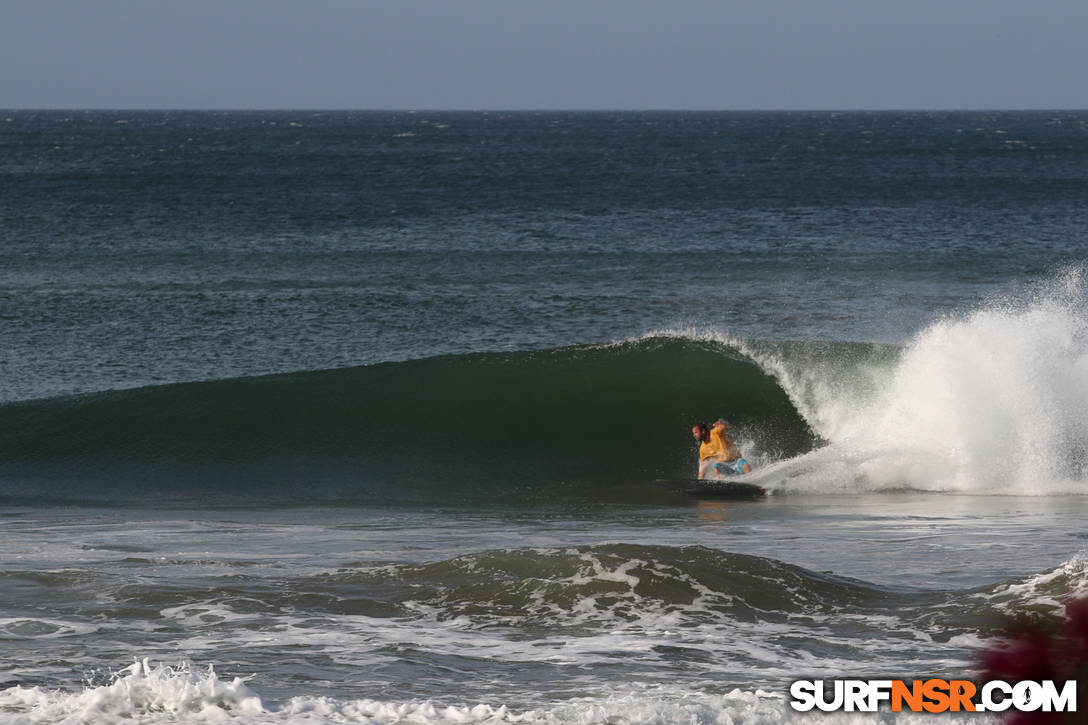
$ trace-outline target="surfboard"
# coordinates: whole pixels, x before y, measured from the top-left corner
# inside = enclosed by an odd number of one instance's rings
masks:
[[[658,479],[658,483],[674,491],[699,498],[730,499],[756,499],[765,497],[766,493],[765,489],[755,484],[738,481],[723,480],[673,479]]]

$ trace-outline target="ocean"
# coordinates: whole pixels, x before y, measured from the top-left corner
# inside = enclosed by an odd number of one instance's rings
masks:
[[[1015,615],[1054,615],[1088,583],[1088,112],[246,112],[0,111],[0,723],[45,723],[990,723],[995,715],[794,712],[788,700],[795,679],[979,677],[980,657]],[[767,498],[753,501],[699,500],[660,484],[696,474],[691,424],[725,417]]]

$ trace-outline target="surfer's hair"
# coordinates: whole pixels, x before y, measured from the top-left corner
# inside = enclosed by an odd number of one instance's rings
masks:
[[[703,422],[697,422],[693,424],[693,428],[698,428],[703,431],[707,431],[710,430],[709,426]]]

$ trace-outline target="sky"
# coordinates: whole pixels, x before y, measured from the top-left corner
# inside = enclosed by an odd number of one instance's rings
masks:
[[[1088,109],[1088,0],[546,0],[143,0],[0,0],[0,108],[477,110]]]

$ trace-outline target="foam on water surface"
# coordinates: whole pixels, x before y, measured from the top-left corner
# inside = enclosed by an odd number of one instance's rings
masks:
[[[18,687],[0,690],[0,712],[14,725],[121,725],[222,723],[284,725],[445,725],[519,723],[523,725],[553,725],[605,723],[616,725],[672,725],[680,722],[695,725],[783,725],[796,722],[798,717],[782,694],[758,690],[733,689],[719,694],[677,689],[662,685],[634,686],[615,684],[610,695],[575,697],[543,707],[519,710],[492,703],[444,703],[426,700],[401,702],[375,699],[346,700],[299,695],[277,703],[265,701],[248,683],[257,677],[221,679],[212,666],[202,670],[189,664],[167,666],[142,660],[116,674],[108,684],[86,686],[80,693]],[[994,719],[976,715],[962,717],[883,712],[879,715],[864,713],[807,713],[804,721],[832,725],[859,725],[872,723],[876,717],[888,725],[991,723]]]

